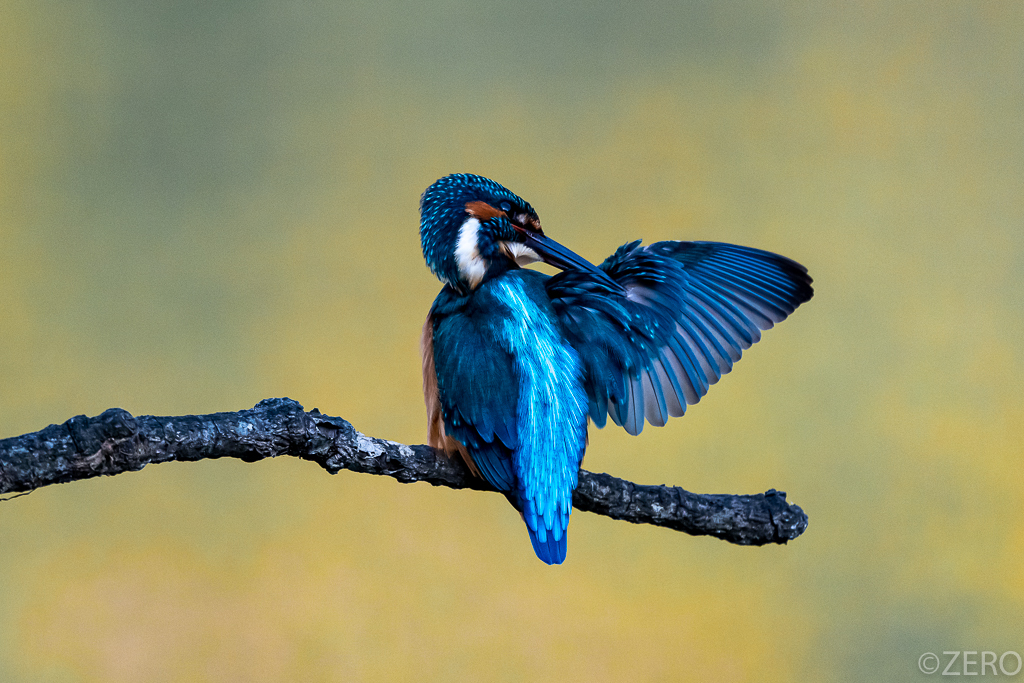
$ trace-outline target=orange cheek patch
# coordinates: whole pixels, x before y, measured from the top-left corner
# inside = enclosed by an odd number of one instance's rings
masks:
[[[483,201],[471,201],[466,204],[466,210],[468,214],[483,222],[495,217],[505,215],[504,212]]]

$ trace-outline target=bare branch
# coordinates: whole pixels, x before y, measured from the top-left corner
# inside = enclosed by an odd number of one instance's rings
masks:
[[[196,416],[164,417],[148,416],[134,417],[122,409],[111,409],[94,418],[79,416],[37,432],[0,441],[0,494],[32,490],[52,484],[138,470],[151,463],[233,457],[249,462],[287,454],[317,463],[333,475],[343,469],[393,477],[404,483],[421,481],[457,489],[494,490],[483,480],[474,476],[458,458],[449,459],[428,446],[410,446],[364,436],[343,419],[324,415],[315,409],[308,412],[294,400],[282,398],[263,400],[251,410]],[[581,470],[573,501],[575,508],[623,520],[666,527],[695,535],[710,535],[741,545],[784,543],[799,536],[807,527],[807,517],[798,506],[787,504],[785,493],[773,490],[757,495],[724,495],[694,494],[677,487],[639,485],[609,476]]]

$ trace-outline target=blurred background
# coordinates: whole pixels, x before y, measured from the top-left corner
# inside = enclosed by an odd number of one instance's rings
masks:
[[[785,490],[811,517],[808,532],[786,547],[746,548],[576,512],[567,563],[551,569],[535,558],[519,518],[501,497],[347,473],[334,476],[297,459],[166,464],[112,478],[55,486],[0,504],[0,681],[465,681],[917,681],[923,651],[1024,651],[1024,345],[1024,6],[1016,2],[689,2],[645,0],[617,3],[336,1],[0,0],[0,438],[117,406],[141,416],[233,411],[279,395],[345,418],[365,433],[410,444],[426,440],[418,345],[421,323],[440,286],[423,265],[418,235],[418,196],[437,177],[456,171],[481,173],[502,182],[536,206],[550,235],[596,262],[630,239],[711,239],[775,250],[809,266],[816,297],[766,337],[685,417],[631,439],[620,429],[593,430],[585,467],[641,482],[723,494]]]

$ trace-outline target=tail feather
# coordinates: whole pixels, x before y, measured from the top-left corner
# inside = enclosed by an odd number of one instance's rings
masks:
[[[531,542],[534,550],[539,559],[549,565],[563,563],[566,557],[567,551],[567,534],[563,532],[560,539],[556,541],[550,531],[540,528],[540,534],[544,535],[544,540],[539,540],[537,532],[527,526]]]
[[[546,521],[543,516],[538,515],[534,501],[524,500],[522,489],[517,492],[514,502],[510,500],[520,511],[528,531],[533,548],[538,558],[547,564],[560,564],[564,562],[567,552],[567,528],[569,520],[569,514],[556,512],[553,519]],[[551,524],[552,528],[547,528],[547,524]]]

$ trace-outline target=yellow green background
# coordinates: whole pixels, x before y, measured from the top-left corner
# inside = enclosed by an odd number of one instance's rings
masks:
[[[686,417],[632,439],[619,429],[593,430],[585,467],[646,483],[671,483],[699,492],[752,493],[778,487],[810,514],[809,530],[789,546],[752,549],[576,512],[565,566],[550,568],[535,559],[520,519],[501,497],[346,473],[333,476],[297,459],[166,464],[122,476],[55,486],[0,504],[0,681],[33,681],[914,681],[923,651],[1024,649],[1024,4],[1008,2],[548,2],[254,1],[0,0],[0,438],[117,406],[136,414],[172,415],[244,409],[267,397],[287,396],[348,420],[366,434],[414,444],[426,440],[417,338],[438,284],[423,265],[418,236],[418,196],[431,181],[450,172],[479,172],[507,185],[538,208],[547,233],[596,262],[628,239],[713,239],[778,251],[810,267],[816,297],[763,340]]]

